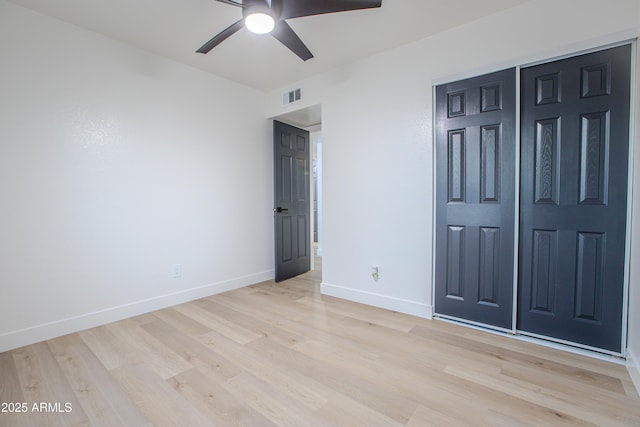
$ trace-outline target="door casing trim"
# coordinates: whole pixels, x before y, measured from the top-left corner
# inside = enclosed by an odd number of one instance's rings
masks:
[[[634,212],[633,208],[634,200],[634,179],[635,153],[635,146],[634,141],[638,140],[638,131],[636,124],[637,105],[640,99],[638,99],[637,62],[637,54],[638,38],[631,40],[631,69],[629,123],[629,148],[627,198],[627,215],[626,232],[624,273],[623,286],[623,310],[622,314],[623,318],[622,333],[622,357],[626,359],[627,351],[629,312],[630,280],[631,260],[632,238],[632,220]]]

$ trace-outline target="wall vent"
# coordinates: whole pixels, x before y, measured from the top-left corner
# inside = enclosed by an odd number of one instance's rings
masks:
[[[302,98],[302,93],[301,88],[297,88],[284,93],[283,98],[283,104],[290,104],[301,100]]]

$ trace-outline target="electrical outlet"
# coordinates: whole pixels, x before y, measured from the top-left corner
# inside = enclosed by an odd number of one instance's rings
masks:
[[[178,278],[182,277],[182,269],[181,264],[173,264],[172,267],[172,277],[174,278]]]
[[[371,273],[372,277],[376,283],[379,279],[380,278],[379,273],[379,266],[375,265],[373,267],[372,265]]]

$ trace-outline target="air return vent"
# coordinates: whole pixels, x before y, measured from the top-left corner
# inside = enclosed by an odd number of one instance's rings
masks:
[[[301,88],[297,88],[284,93],[283,96],[283,104],[290,104],[301,100],[302,98],[302,93]]]

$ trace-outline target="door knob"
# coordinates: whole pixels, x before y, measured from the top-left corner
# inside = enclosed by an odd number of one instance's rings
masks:
[[[277,207],[275,209],[274,207],[274,212],[279,213],[284,213],[288,212],[288,210],[287,208]]]

